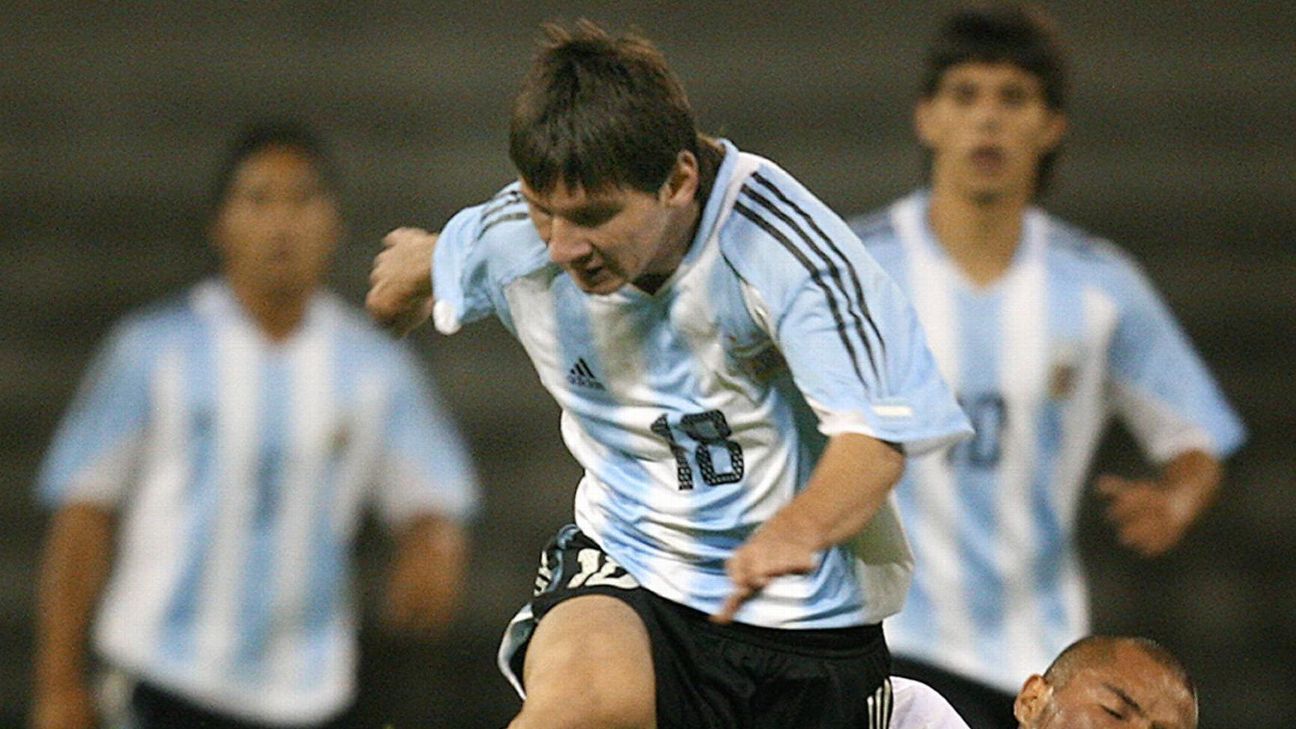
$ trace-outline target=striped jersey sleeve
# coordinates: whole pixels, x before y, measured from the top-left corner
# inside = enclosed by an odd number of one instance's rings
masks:
[[[723,251],[749,288],[755,316],[764,323],[789,365],[799,389],[820,418],[820,429],[827,435],[853,431],[902,445],[911,456],[938,449],[970,434],[970,426],[934,364],[915,313],[895,283],[880,268],[846,224],[786,173],[766,161],[742,182],[736,196],[730,225],[739,227]]]
[[[1110,244],[1096,242],[1092,255],[1106,258],[1103,278],[1118,306],[1119,315],[1108,358],[1114,408],[1156,462],[1164,462],[1187,450],[1200,449],[1217,457],[1228,456],[1245,440],[1245,429],[1196,350],[1141,268]]]
[[[75,501],[115,505],[124,495],[148,419],[151,359],[144,330],[134,318],[120,323],[111,331],[92,361],[48,451],[37,481],[37,496],[46,506],[54,507]]]
[[[464,324],[495,314],[511,329],[511,319],[501,293],[503,283],[548,264],[544,246],[530,222],[525,201],[516,182],[507,186],[484,203],[463,209],[451,218],[440,233],[433,256],[432,269],[433,290],[435,299],[434,324],[444,334],[454,333]]]

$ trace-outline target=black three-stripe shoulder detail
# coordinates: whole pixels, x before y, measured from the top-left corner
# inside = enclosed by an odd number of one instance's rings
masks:
[[[847,327],[840,313],[836,299],[831,288],[820,274],[819,269],[784,233],[754,210],[737,200],[734,204],[734,211],[747,218],[780,243],[810,274],[812,279],[825,295],[831,313],[837,326],[838,333],[848,354],[853,367],[861,383],[867,388],[868,384],[860,370],[855,349],[847,333]],[[750,193],[749,187],[743,186],[742,191]]]
[[[484,236],[489,230],[499,224],[523,219],[529,216],[526,210],[517,208],[524,202],[520,193],[515,189],[504,191],[488,201],[481,215],[482,222],[478,237]]]
[[[520,202],[523,200],[521,193],[516,189],[507,189],[497,194],[486,202],[482,215],[482,219],[486,219],[499,210],[513,203]]]
[[[478,235],[479,239],[485,235],[489,230],[500,224],[520,220],[527,219],[530,215],[525,211],[507,212],[507,208],[504,213],[498,215],[484,223]]]
[[[808,213],[780,190],[767,178],[757,172],[752,175],[753,179],[771,192],[781,202],[792,209],[836,255],[840,259],[853,286],[859,317],[852,311],[856,326],[860,325],[860,315],[872,331],[879,350],[885,352],[885,343],[880,331],[869,310],[859,275],[851,261],[837,245],[832,238],[825,233]],[[835,269],[831,260],[825,255],[821,253],[824,262],[831,269]],[[879,376],[879,382],[886,382],[881,376],[882,372],[874,361],[875,370]],[[861,328],[858,335],[867,343],[864,332]],[[847,292],[848,308],[850,304],[850,296]],[[871,356],[872,349],[868,348]],[[839,279],[838,284],[843,285]]]

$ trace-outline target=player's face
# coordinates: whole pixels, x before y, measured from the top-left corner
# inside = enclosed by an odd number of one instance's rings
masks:
[[[1105,665],[1080,670],[1060,687],[1043,687],[1039,709],[1022,724],[1028,729],[1196,729],[1196,704],[1188,690],[1168,671],[1139,650],[1126,646],[1120,646],[1117,659]],[[1032,688],[1029,682],[1024,694]]]
[[[268,147],[246,158],[235,171],[228,191],[217,214],[212,233],[214,241],[223,256],[225,274],[249,292],[268,297],[306,293],[314,289],[322,280],[341,233],[341,217],[335,197],[325,185],[314,163],[303,153],[288,147]]]
[[[968,62],[952,66],[944,72],[933,94],[918,103],[915,118],[919,139],[932,153],[932,185],[989,202],[1005,195],[1029,198],[1033,195],[1040,159],[1059,144],[1067,126],[1063,115],[1047,105],[1039,78],[1011,63]]]
[[[650,275],[669,275],[679,264],[690,241],[693,201],[697,186],[696,160],[686,151],[671,177],[656,194],[618,187],[611,187],[592,192],[579,188],[570,188],[560,180],[552,190],[542,194],[522,181],[521,190],[527,202],[531,220],[540,237],[547,244],[550,259],[565,271],[582,291],[594,294],[608,294]]]

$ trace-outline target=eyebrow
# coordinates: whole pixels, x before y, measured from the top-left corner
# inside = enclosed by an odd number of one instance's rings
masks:
[[[1114,694],[1138,714],[1145,717],[1144,709],[1130,696],[1123,690],[1116,686],[1109,683],[1103,682],[1101,685]]]
[[[622,210],[622,205],[618,202],[611,200],[601,200],[596,199],[588,199],[581,205],[561,213],[562,217],[569,219],[582,217],[589,218],[609,217]],[[541,203],[534,196],[523,190],[522,195],[527,202],[544,213],[552,215],[555,211],[551,208]]]

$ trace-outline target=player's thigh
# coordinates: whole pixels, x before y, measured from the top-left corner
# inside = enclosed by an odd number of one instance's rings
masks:
[[[655,726],[655,681],[650,639],[642,620],[628,604],[616,598],[604,595],[586,595],[565,600],[547,612],[537,626],[528,646],[524,668],[524,679],[527,695],[521,718],[546,719],[553,726],[562,725],[570,717],[572,726],[649,727]]]

